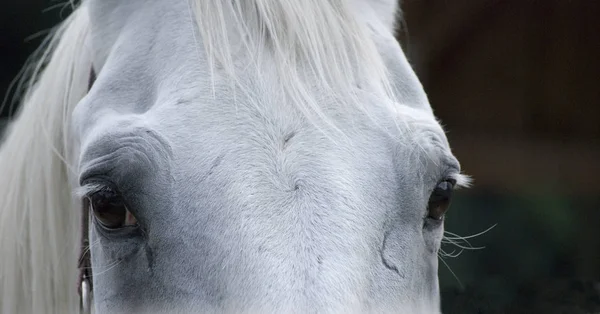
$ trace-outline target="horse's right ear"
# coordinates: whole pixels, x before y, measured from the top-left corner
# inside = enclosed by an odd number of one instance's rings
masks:
[[[394,33],[398,21],[400,20],[401,16],[399,0],[362,0],[365,1],[372,7],[376,14],[385,26],[393,33]]]

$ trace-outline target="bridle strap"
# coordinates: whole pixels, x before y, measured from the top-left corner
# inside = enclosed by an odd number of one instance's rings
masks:
[[[78,293],[80,297],[80,307],[81,313],[91,313],[92,289],[93,288],[91,259],[89,243],[89,230],[90,212],[89,201],[86,197],[82,203],[81,230],[80,254],[78,264],[79,271],[78,286]],[[88,87],[88,92],[92,87],[96,79],[96,74],[92,66],[90,73]]]

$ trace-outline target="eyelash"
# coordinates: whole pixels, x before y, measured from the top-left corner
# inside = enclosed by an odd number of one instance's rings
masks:
[[[103,184],[97,183],[87,183],[89,184],[84,184],[81,186],[75,189],[74,194],[79,198],[88,198],[92,195],[96,193],[104,190],[111,189],[109,186]]]

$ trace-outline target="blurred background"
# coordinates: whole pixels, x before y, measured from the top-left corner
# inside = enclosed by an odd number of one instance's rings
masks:
[[[396,33],[424,86],[436,114],[444,123],[451,144],[466,173],[474,177],[474,187],[457,193],[447,220],[446,230],[465,237],[489,231],[466,240],[449,239],[466,248],[458,257],[445,257],[440,264],[440,280],[444,313],[600,313],[600,85],[600,0],[403,0],[404,21]],[[50,0],[4,0],[0,13],[0,95],[10,95],[7,89],[27,58],[38,46],[49,28],[70,12],[62,9],[64,3]],[[449,243],[442,247],[450,256],[460,253],[462,249]],[[5,106],[0,121],[8,116],[10,106]]]

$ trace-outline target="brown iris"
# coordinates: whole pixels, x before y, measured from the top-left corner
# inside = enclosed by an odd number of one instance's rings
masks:
[[[446,180],[438,184],[432,192],[429,199],[428,206],[428,218],[436,220],[442,220],[450,205],[452,193],[453,192],[454,182],[450,180]]]
[[[92,211],[99,222],[105,227],[111,229],[115,229],[135,224],[136,220],[127,209],[124,201],[121,195],[115,191],[109,188],[105,188],[89,196],[89,200]]]

